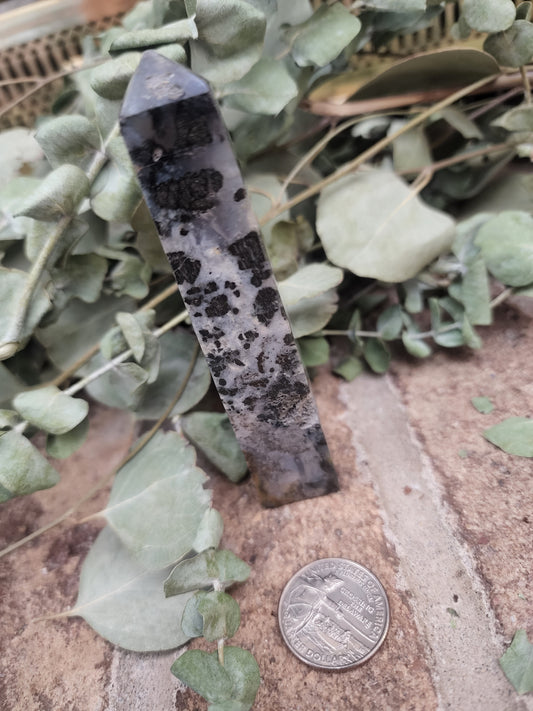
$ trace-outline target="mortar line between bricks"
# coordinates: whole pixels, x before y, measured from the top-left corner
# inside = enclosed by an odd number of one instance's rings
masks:
[[[485,587],[476,572],[473,557],[453,522],[454,514],[445,503],[429,457],[422,449],[408,421],[407,412],[398,393],[388,378],[363,375],[354,381],[340,386],[339,398],[346,408],[343,420],[351,428],[354,445],[359,458],[364,455],[384,520],[385,534],[400,559],[398,583],[407,587],[417,628],[430,652],[428,662],[441,711],[532,711],[532,700],[517,695],[499,668],[498,659],[503,649]],[[459,616],[451,618],[449,608],[455,609]],[[409,487],[410,493],[406,495],[403,487]],[[392,618],[391,625],[399,623]]]

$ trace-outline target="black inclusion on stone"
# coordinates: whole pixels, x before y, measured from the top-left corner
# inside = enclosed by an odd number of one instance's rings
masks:
[[[154,133],[164,145],[174,151],[183,151],[206,146],[213,142],[213,137],[209,127],[210,120],[215,111],[211,98],[206,94],[178,102],[177,105],[156,107],[150,111]]]
[[[220,294],[211,299],[205,310],[206,316],[211,317],[220,317],[225,315],[229,312],[231,308],[226,295],[224,294]]]
[[[265,256],[258,233],[253,231],[242,238],[232,243],[228,248],[230,253],[237,258],[238,266],[240,270],[245,270],[252,269],[259,264],[263,264],[265,260]]]
[[[201,270],[201,262],[190,258],[182,251],[170,252],[166,254],[169,260],[177,282],[181,285],[186,281],[191,284],[195,282]]]
[[[234,197],[233,198],[235,202],[239,202],[245,199],[246,195],[246,190],[242,187],[241,187],[234,193]]]
[[[200,170],[188,172],[178,179],[171,179],[160,183],[155,186],[155,202],[159,207],[176,210],[180,209],[190,213],[206,212],[217,204],[216,193],[223,187],[223,177],[221,173],[211,168],[204,168]]]
[[[267,326],[269,325],[278,310],[279,303],[277,291],[271,287],[266,287],[259,290],[254,301],[254,313],[258,320]]]

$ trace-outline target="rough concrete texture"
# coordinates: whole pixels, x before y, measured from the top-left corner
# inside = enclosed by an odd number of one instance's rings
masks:
[[[496,663],[517,628],[524,627],[533,640],[533,594],[531,590],[533,501],[531,460],[505,454],[484,440],[481,430],[510,415],[531,415],[533,384],[529,364],[533,341],[528,318],[512,307],[502,307],[495,325],[486,331],[484,348],[477,352],[438,352],[427,362],[398,358],[389,377],[365,375],[348,385],[322,372],[313,385],[341,484],[341,493],[269,510],[261,509],[250,482],[237,486],[213,477],[214,499],[225,520],[224,545],[252,564],[251,578],[233,591],[241,606],[242,623],[234,642],[252,650],[260,664],[263,679],[254,708],[258,711],[447,711],[532,711],[533,695],[518,697]],[[0,561],[3,632],[0,662],[0,709],[8,711],[141,711],[204,710],[207,704],[172,678],[168,670],[176,654],[139,655],[112,648],[79,619],[33,622],[33,618],[68,608],[75,600],[80,565],[97,532],[96,522],[54,530]],[[385,644],[368,663],[340,674],[316,670],[298,661],[284,646],[277,625],[277,602],[284,584],[301,565],[323,556],[348,557],[372,569],[388,591],[392,623]],[[1,537],[13,541],[57,515],[72,502],[71,482],[75,477],[81,494],[126,450],[133,432],[127,416],[97,410],[89,442],[71,461],[62,464],[63,482],[57,488],[6,504],[0,512]],[[496,407],[490,415],[480,415],[470,403],[471,396],[488,395]],[[104,505],[104,493],[80,511],[79,518]]]

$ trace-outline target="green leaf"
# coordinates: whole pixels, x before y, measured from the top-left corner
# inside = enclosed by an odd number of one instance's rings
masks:
[[[137,299],[142,299],[148,294],[151,275],[151,267],[136,256],[124,253],[117,265],[114,267],[111,273],[111,279],[113,287],[118,295],[127,295]]]
[[[465,341],[462,330],[461,328],[455,328],[450,330],[444,330],[435,334],[434,339],[437,344],[443,347],[452,348],[464,345]],[[447,324],[443,324],[445,327]]]
[[[381,374],[387,371],[390,361],[391,355],[385,343],[377,338],[369,338],[365,343],[363,353],[365,359],[372,370],[376,373]]]
[[[303,300],[310,299],[321,295],[340,284],[343,278],[343,274],[342,270],[325,264],[314,263],[303,267],[294,274],[279,283],[280,294],[284,305],[288,311],[293,306]]]
[[[480,396],[471,398],[471,402],[475,409],[479,412],[483,414],[488,414],[494,410],[494,406],[490,399],[484,396]]]
[[[197,597],[193,596],[186,604],[181,620],[181,628],[183,632],[187,637],[192,638],[203,636],[203,618],[198,611],[197,606]]]
[[[87,304],[77,300],[72,300],[62,312],[56,322],[49,326],[40,329],[37,333],[37,337],[47,351],[47,355],[58,369],[65,370],[76,362],[99,342],[100,338],[115,324],[115,314],[119,311],[133,310],[135,303],[129,298],[117,298],[110,296],[103,296],[99,301],[93,304]],[[90,364],[87,369],[83,368],[81,372],[86,375],[90,370]]]
[[[199,553],[211,548],[217,548],[223,533],[223,522],[222,517],[217,510],[210,508],[206,510],[197,530],[193,545],[193,550]]]
[[[139,403],[135,409],[135,415],[140,419],[158,419],[168,406],[181,386],[195,350],[196,338],[189,332],[181,329],[166,334],[160,338],[161,354],[161,360],[158,377],[154,383],[147,386]],[[172,411],[171,416],[185,413],[200,401],[208,391],[211,381],[210,374],[204,358],[199,356],[193,370],[192,374],[180,399]]]
[[[65,163],[73,164],[84,171],[88,168],[95,153],[101,146],[101,139],[96,124],[83,115],[64,115],[48,120],[40,126],[36,134],[36,138],[52,167],[57,168]]]
[[[278,280],[286,279],[297,271],[298,265],[297,261],[299,248],[298,237],[298,232],[296,223],[286,220],[282,220],[273,225],[268,240],[265,240],[265,244],[273,269],[275,275]]]
[[[402,284],[405,294],[405,298],[404,302],[405,308],[409,313],[420,313],[423,308],[423,301],[421,285],[417,279],[410,279]]]
[[[286,32],[287,41],[289,42],[292,56],[297,64],[302,67],[315,65],[321,67],[333,61],[360,31],[361,22],[340,3],[336,3],[332,5],[321,5],[315,13],[302,24],[290,27]]]
[[[362,361],[355,356],[349,356],[333,369],[333,372],[339,375],[347,381],[350,382],[353,380],[363,372],[364,368]]]
[[[209,642],[214,642],[220,639],[227,639],[233,637],[237,630],[240,624],[240,609],[238,604],[229,594],[219,591],[196,593],[198,613],[203,617],[203,635]]]
[[[211,493],[203,488],[206,478],[204,472],[195,466],[195,453],[183,437],[174,432],[158,432],[131,461],[121,468],[115,479],[107,507],[101,513],[136,560],[148,570],[160,569],[174,563],[192,550],[198,528],[206,511],[210,506]]]
[[[417,172],[423,167],[432,164],[432,155],[428,140],[423,126],[419,126],[412,129],[397,137],[392,143],[394,168],[396,172],[401,173]],[[405,125],[406,121],[402,119],[396,119],[391,122],[387,135],[393,134]]]
[[[83,617],[93,629],[106,639],[126,649],[141,652],[173,649],[185,643],[187,638],[181,629],[180,620],[190,594],[165,598],[163,591],[163,582],[168,574],[168,569],[148,571],[126,549],[110,527],[105,527],[100,533],[83,564],[80,579],[78,596],[75,607],[69,611],[69,615]]]
[[[396,304],[386,308],[379,316],[377,322],[377,330],[379,333],[381,338],[385,340],[394,340],[399,337],[403,326],[402,311],[401,307]]]
[[[249,113],[271,115],[276,115],[293,99],[298,95],[298,86],[284,64],[278,60],[268,57],[263,57],[253,66],[247,74],[238,81],[230,83],[224,87],[224,104]]]
[[[225,588],[236,582],[243,582],[248,579],[250,572],[249,566],[230,551],[226,550],[206,550],[195,556],[181,561],[171,572],[164,585],[165,595],[169,596],[213,586],[216,581]]]
[[[145,341],[144,330],[138,319],[134,315],[127,312],[118,312],[115,318],[124,336],[129,348],[133,351],[133,355],[138,364],[142,361],[145,351]]]
[[[460,300],[464,305],[466,314],[470,323],[474,325],[490,325],[492,322],[492,310],[490,306],[490,290],[488,276],[485,261],[480,255],[469,263],[460,283]]]
[[[533,645],[529,642],[526,631],[527,630],[521,629],[515,633],[511,644],[499,661],[501,667],[505,675],[519,694],[525,694],[533,691]]]
[[[247,464],[226,414],[212,412],[196,412],[182,417],[182,427],[185,434],[205,455],[209,461],[219,469],[233,482],[238,482],[244,477],[247,471]]]
[[[511,286],[525,286],[533,282],[533,217],[525,212],[517,211],[505,211],[487,221],[479,230],[475,239],[475,244],[481,248],[481,252],[489,270],[494,276],[505,284]]]
[[[254,657],[250,652],[239,647],[225,646],[224,651],[224,667],[228,673],[233,683],[233,698],[242,704],[241,709],[244,711],[251,708],[254,702],[261,680],[259,667]]]
[[[525,457],[533,457],[533,420],[525,417],[510,417],[488,429],[483,432],[484,437],[489,441],[507,453]]]
[[[198,30],[198,39],[191,44],[191,66],[194,71],[216,85],[225,84],[242,78],[261,57],[266,26],[266,19],[264,14],[244,0],[226,0],[223,4],[218,0],[198,0],[197,7],[196,23]]]
[[[10,348],[9,343],[13,337],[11,330],[17,319],[20,305],[29,286],[29,277],[27,273],[13,269],[5,269],[0,267],[0,302],[3,306],[0,310],[0,351]],[[51,303],[45,289],[41,287],[35,290],[28,309],[25,315],[22,327],[17,335],[24,341],[34,330],[45,313],[49,310]]]
[[[138,364],[131,362],[125,362],[115,365],[86,386],[86,392],[94,399],[110,407],[135,410],[143,398],[149,377],[148,372]],[[95,371],[107,365],[106,360],[99,352],[89,362],[88,370]]]
[[[424,11],[426,8],[426,0],[369,0],[365,5],[373,9],[381,11],[394,11],[398,13],[402,13]]]
[[[348,269],[360,276],[372,277],[387,282],[402,282],[414,276],[451,245],[454,233],[454,222],[448,215],[425,205],[409,186],[393,173],[383,170],[368,169],[340,179],[323,190],[319,198],[316,227],[329,260],[338,266]]]
[[[115,38],[110,45],[109,52],[114,53],[137,49],[145,49],[173,43],[181,44],[189,40],[198,38],[198,31],[194,19],[190,18],[186,18],[166,25],[159,28],[151,28],[135,30],[130,32],[123,33]]]
[[[233,683],[229,674],[216,658],[206,651],[194,649],[186,651],[172,664],[171,671],[180,681],[210,702],[221,702],[231,698],[233,690]]]
[[[0,240],[5,241],[17,239],[22,239],[27,233],[34,221],[30,218],[22,217],[14,217],[23,203],[27,195],[33,191],[39,185],[40,181],[38,178],[23,176],[19,176],[12,179],[0,188]]]
[[[499,32],[510,27],[514,20],[516,11],[514,3],[510,0],[484,0],[481,2],[478,0],[464,0],[462,6],[462,15],[469,26],[475,31],[492,33]]]
[[[482,347],[482,341],[481,339],[473,327],[467,316],[463,316],[463,322],[461,331],[464,343],[469,347],[473,349],[478,349]]]
[[[472,119],[469,118],[466,113],[455,106],[448,106],[441,110],[438,115],[443,118],[446,122],[462,135],[465,139],[483,139],[483,133]]]
[[[100,298],[107,270],[107,260],[95,254],[86,254],[82,255],[71,255],[61,267],[52,270],[51,275],[56,289],[62,292],[63,297],[70,298],[76,297],[88,303],[94,303]]]
[[[488,36],[484,43],[483,49],[494,57],[502,66],[519,67],[530,62],[533,56],[533,24],[529,21],[520,19],[513,22],[510,28],[503,32]]]
[[[17,496],[25,495],[54,486],[59,480],[59,474],[27,439],[19,433],[12,430],[0,435],[0,503]]]
[[[529,133],[533,132],[533,105],[521,105],[509,110],[492,122],[492,125],[498,126],[504,128],[509,131],[524,132]]]
[[[111,159],[98,174],[91,188],[91,209],[104,220],[114,222],[124,222],[129,223],[142,199],[142,194],[130,159],[122,137],[116,137],[108,144],[107,151]]]
[[[88,404],[84,399],[71,397],[54,386],[48,386],[19,393],[13,400],[14,407],[25,420],[48,433],[59,435],[64,434],[74,428],[87,416],[89,408]]]
[[[287,312],[292,328],[293,334],[297,339],[314,333],[322,329],[328,322],[337,310],[338,295],[335,289],[331,289],[327,291],[311,298],[303,298],[287,308]]]
[[[89,429],[89,419],[85,418],[75,427],[67,433],[58,435],[48,435],[46,443],[46,449],[48,454],[52,457],[60,459],[67,458],[81,447],[87,436]]]
[[[88,195],[90,188],[89,181],[84,171],[74,165],[64,164],[49,173],[32,194],[28,197],[19,210],[18,214],[47,222],[55,222],[63,216],[74,215],[77,211],[82,199]]]
[[[36,261],[42,251],[46,246],[49,241],[56,238],[57,226],[57,222],[43,222],[32,220],[27,235],[24,246],[27,259],[32,262]],[[68,226],[64,229],[60,238],[51,252],[48,264],[54,264],[63,256],[67,253],[74,251],[75,246],[89,230],[89,225],[83,220],[76,218],[71,220]]]
[[[315,367],[327,363],[329,359],[329,343],[324,337],[316,337],[314,338],[304,338],[299,340],[298,345],[302,359],[306,367]]]
[[[413,356],[419,358],[424,358],[429,356],[432,351],[430,346],[424,341],[408,331],[404,331],[402,334],[402,341],[408,353]]]
[[[222,702],[208,705],[207,711],[248,711],[251,707],[238,701],[230,699]]]
[[[132,75],[139,63],[141,56],[141,52],[126,52],[115,58],[107,61],[101,65],[93,69],[91,73],[90,84],[93,90],[98,94],[106,99],[115,100],[122,99]]]

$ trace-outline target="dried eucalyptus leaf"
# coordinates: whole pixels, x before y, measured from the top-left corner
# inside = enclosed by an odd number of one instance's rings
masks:
[[[504,673],[515,689],[520,694],[525,694],[533,691],[533,645],[529,642],[526,630],[520,629],[515,634],[511,644],[499,661],[501,667]]]
[[[195,451],[177,432],[158,433],[141,450],[138,454],[119,471],[115,479],[107,507],[101,513],[133,556],[146,570],[157,570],[172,564],[192,550],[198,529],[211,500],[211,493],[202,487],[207,479],[203,471],[195,466]]]
[[[111,271],[111,281],[115,292],[120,296],[125,295],[130,296],[136,299],[142,299],[148,294],[151,275],[152,271],[150,265],[145,263],[137,257],[128,253],[122,253],[117,264]]]
[[[54,170],[47,175],[32,194],[26,199],[17,214],[48,222],[54,222],[62,217],[75,214],[83,198],[89,194],[90,184],[85,172],[75,165],[64,164]]]
[[[49,433],[58,435],[63,434],[73,429],[87,416],[89,408],[87,402],[80,398],[74,398],[68,395],[55,386],[48,386],[19,393],[13,400],[13,405],[20,415],[31,424]]]
[[[514,3],[510,0],[484,0],[481,2],[478,0],[464,0],[462,6],[462,15],[470,28],[479,32],[484,32],[495,33],[505,30],[510,27],[514,20],[516,11]]]
[[[100,298],[107,270],[107,260],[95,254],[88,254],[84,255],[71,255],[62,266],[53,270],[51,274],[55,287],[69,297],[76,297],[87,303],[94,303]]]
[[[183,383],[184,377],[194,355],[196,340],[188,331],[181,329],[174,332],[169,332],[160,338],[161,354],[161,360],[158,377],[154,383],[146,387],[141,400],[135,409],[135,415],[140,419],[158,419],[168,406]],[[200,356],[197,360],[190,378],[183,394],[173,410],[172,415],[184,414],[202,399],[208,390],[211,379],[205,360]]]
[[[306,367],[314,367],[325,364],[329,361],[329,343],[324,337],[315,337],[313,338],[303,338],[298,341],[298,345],[303,362]]]
[[[222,702],[231,698],[234,686],[231,678],[225,667],[220,664],[217,658],[202,650],[195,649],[186,651],[172,664],[171,671],[180,681],[210,702]]]
[[[132,75],[139,63],[141,56],[141,52],[125,52],[117,57],[109,60],[92,70],[90,81],[91,86],[95,92],[106,99],[115,100],[122,99]]]
[[[280,280],[287,278],[296,272],[298,267],[299,236],[296,223],[284,220],[274,223],[268,240],[265,240],[265,244],[276,278]]]
[[[390,171],[368,169],[342,178],[323,190],[319,199],[316,227],[329,260],[338,266],[348,269],[360,276],[372,277],[387,282],[401,282],[413,277],[436,257],[451,246],[454,234],[454,222],[450,216],[426,205],[399,177]]]
[[[343,278],[343,274],[342,270],[325,264],[313,263],[303,267],[294,274],[279,283],[280,294],[284,305],[288,310],[299,302],[306,299],[310,299],[321,295],[340,284]]]
[[[376,373],[382,374],[387,371],[390,363],[391,355],[385,343],[377,338],[369,338],[364,345],[363,354],[366,361],[372,370]]]
[[[483,133],[472,119],[469,118],[466,113],[455,106],[447,106],[438,113],[446,122],[461,134],[464,138],[471,139],[483,139]]]
[[[265,15],[245,0],[226,0],[223,4],[217,0],[198,0],[197,5],[196,23],[198,30],[198,39],[191,44],[191,65],[193,70],[214,84],[219,85],[238,80],[246,74],[261,57],[266,25]]]
[[[531,21],[533,13],[533,3],[529,1],[520,2],[516,10],[516,20],[524,20]]]
[[[500,126],[511,132],[514,131],[520,132],[533,133],[533,106],[528,104],[518,106],[506,112],[492,123],[492,125]],[[532,36],[532,43],[533,41],[533,34]]]
[[[224,550],[206,550],[198,555],[182,561],[173,569],[165,582],[164,589],[167,596],[180,594],[193,590],[210,587],[217,581],[226,588],[236,582],[243,582],[248,579],[250,572],[250,567],[230,551]]]
[[[113,366],[111,369],[102,374],[95,380],[86,386],[87,393],[96,400],[110,407],[135,410],[143,396],[146,388],[149,376],[148,372],[138,364],[131,362],[125,362]],[[89,361],[88,368],[94,371],[105,366],[107,362],[99,352]]]
[[[430,146],[423,126],[419,126],[414,128],[399,136],[392,142],[393,154],[393,163],[396,172],[415,172],[432,163],[432,158]],[[399,130],[407,121],[397,119],[392,121],[389,127],[388,136]]]
[[[236,711],[246,711],[252,707],[260,684],[260,671],[257,663],[253,655],[248,651],[239,647],[226,646],[224,649],[224,667],[229,675],[233,683],[233,697],[242,706],[236,707]],[[230,708],[226,707],[226,711],[233,711]]]
[[[253,66],[247,74],[238,81],[230,83],[224,87],[224,104],[249,113],[272,115],[276,115],[293,99],[298,95],[298,86],[284,64],[278,60],[268,57],[263,57]]]
[[[79,591],[75,607],[69,611],[69,616],[80,616],[104,638],[126,649],[139,652],[158,651],[175,648],[185,643],[187,638],[181,629],[180,620],[185,606],[191,595],[187,594],[167,599],[163,593],[163,582],[168,573],[167,569],[148,571],[134,559],[110,527],[105,527],[98,536],[83,564],[80,578]]]
[[[22,176],[13,178],[0,189],[0,241],[19,239],[23,238],[27,233],[34,221],[26,217],[15,217],[15,215],[24,201],[27,195],[34,191],[40,182],[40,179],[32,177]]]
[[[0,409],[0,430],[12,429],[20,422],[20,418],[17,412],[13,410],[5,409]]]
[[[244,477],[247,471],[247,464],[226,414],[213,412],[196,412],[184,416],[181,421],[183,430],[186,436],[204,453],[208,460],[227,476],[232,482],[238,482]]]
[[[286,32],[286,37],[294,60],[300,67],[311,66],[325,66],[334,60],[359,32],[361,28],[361,21],[339,2],[332,5],[321,5],[313,15],[302,24],[290,27]]]
[[[119,311],[132,311],[135,307],[135,302],[127,297],[117,298],[110,296],[103,296],[95,304],[87,304],[78,300],[71,301],[61,313],[56,322],[49,326],[39,329],[36,335],[41,344],[46,348],[48,356],[56,367],[61,370],[65,370],[75,363],[93,347],[98,344],[101,338],[115,323],[115,314]],[[81,374],[87,374],[91,371],[89,366],[80,370]]]
[[[133,351],[133,355],[138,364],[142,361],[145,351],[145,334],[143,328],[134,315],[127,312],[118,312],[115,318],[124,336],[129,348]]]
[[[29,228],[24,247],[26,256],[29,261],[34,262],[46,246],[50,239],[55,239],[57,228],[57,223],[33,220]],[[88,225],[85,221],[75,217],[63,231],[61,236],[51,253],[49,261],[52,264],[56,262],[66,253],[71,251],[75,244],[79,242],[89,229]]]
[[[233,637],[240,625],[240,609],[238,604],[229,594],[219,591],[212,591],[205,593],[199,593],[197,600],[197,609],[203,619],[203,636],[207,641],[214,642],[222,638],[227,639]]]
[[[338,297],[336,290],[332,289],[311,298],[302,298],[287,308],[287,313],[290,321],[293,334],[297,339],[310,335],[325,327],[331,318],[337,311]]]
[[[25,495],[54,486],[59,480],[59,474],[27,439],[21,434],[14,431],[9,431],[0,435],[0,503],[17,496]]]
[[[484,50],[493,56],[501,65],[513,67],[519,67],[530,62],[533,56],[533,24],[526,20],[516,20],[506,31],[491,35],[486,39],[483,46]]]
[[[393,11],[398,13],[424,11],[426,8],[426,0],[369,0],[369,2],[365,3],[370,8],[381,11]]]
[[[96,124],[83,115],[64,115],[49,120],[40,126],[36,134],[36,139],[41,146],[52,167],[56,168],[65,163],[74,164],[85,171],[89,165],[95,153],[101,146],[101,140]]]
[[[110,142],[108,149],[111,159],[98,174],[91,188],[91,209],[104,220],[114,222],[124,222],[129,223],[142,200],[142,194],[126,149],[121,138],[116,138]]]
[[[364,366],[360,358],[352,355],[341,361],[332,371],[347,381],[350,382],[360,375],[364,371]]]
[[[510,417],[488,429],[483,432],[484,437],[489,441],[507,453],[525,457],[533,457],[533,420],[525,417]]]
[[[494,410],[494,406],[488,397],[482,396],[471,398],[471,402],[475,409],[479,412],[483,414],[488,414]]]
[[[490,325],[492,322],[492,310],[490,306],[490,288],[487,270],[485,264],[483,257],[479,256],[469,263],[466,271],[463,275],[460,285],[460,292],[459,296],[461,301],[464,305],[466,314],[469,320],[472,325]]]
[[[198,611],[197,606],[197,599],[195,595],[187,602],[181,620],[181,629],[186,636],[190,638],[200,637],[203,633],[203,618]]]
[[[47,169],[42,150],[35,139],[33,130],[21,127],[17,127],[0,132],[0,154],[2,158],[0,165],[0,185],[7,185],[10,181],[18,176],[25,175],[38,176],[43,174]]]
[[[55,435],[49,434],[46,441],[46,449],[48,454],[54,458],[63,459],[68,457],[80,448],[86,439],[89,429],[89,419],[85,418],[76,426],[71,430],[64,434]]]
[[[193,544],[194,551],[201,552],[207,549],[218,547],[223,531],[223,519],[219,512],[215,509],[209,508],[205,513],[199,525]]]
[[[193,18],[185,18],[158,28],[151,28],[134,30],[130,32],[122,33],[113,40],[108,51],[112,54],[129,50],[153,48],[162,45],[167,45],[173,43],[181,44],[189,40],[198,38],[198,30],[195,22]]]
[[[525,286],[533,282],[533,217],[526,212],[518,211],[505,211],[485,222],[478,231],[474,241],[477,246],[481,248],[482,255],[489,270],[494,276],[506,285],[518,287]]]
[[[11,341],[14,336],[11,331],[17,319],[20,305],[29,286],[29,275],[25,272],[13,269],[0,268],[0,302],[3,306],[0,310],[0,348]],[[28,309],[25,315],[22,327],[17,335],[22,341],[31,335],[43,316],[51,308],[51,302],[44,288],[39,286],[34,292]]]

